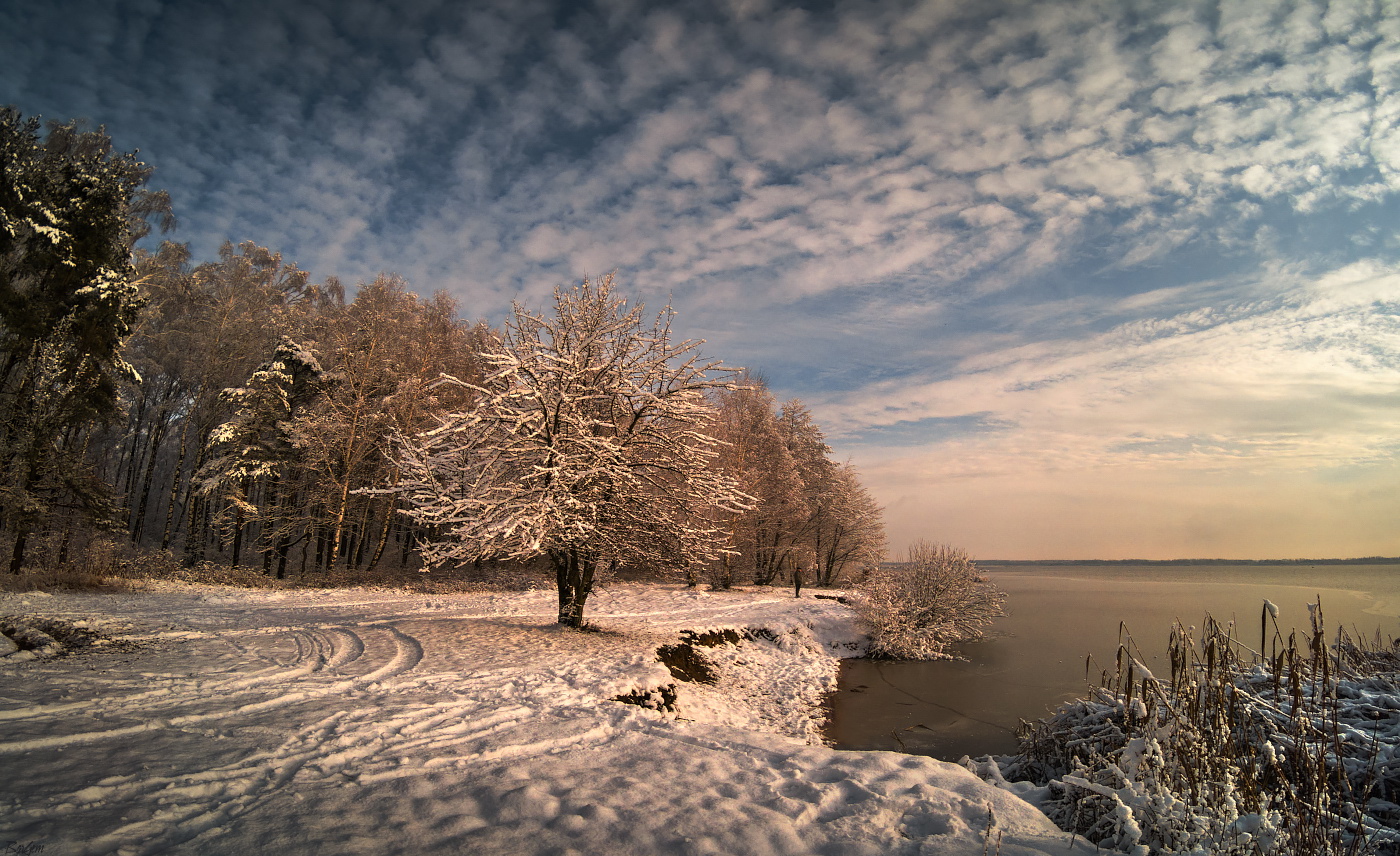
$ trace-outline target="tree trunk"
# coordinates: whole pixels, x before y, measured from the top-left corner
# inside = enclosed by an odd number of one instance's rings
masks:
[[[232,557],[230,566],[234,568],[238,567],[241,556],[241,550],[244,533],[244,512],[241,505],[235,509],[234,530],[232,549]]]
[[[344,568],[347,571],[351,569],[351,564],[354,554],[355,540],[357,536],[356,527],[352,524],[347,527],[344,536],[344,541],[342,545],[342,553],[345,559]]]
[[[359,536],[354,559],[354,566],[358,571],[364,564],[365,552],[370,539],[370,525],[372,521],[371,506],[366,502],[359,526]]]
[[[357,407],[351,422],[349,436],[346,446],[346,452],[339,495],[334,517],[334,530],[332,548],[331,565],[335,563],[341,552],[351,493],[351,459],[357,439],[361,410]]]
[[[9,568],[10,574],[19,574],[24,561],[28,538],[34,527],[34,519],[29,513],[21,512],[15,516],[13,524],[16,531]],[[28,496],[38,480],[39,463],[35,458],[34,455],[24,457],[24,465],[27,467],[22,489],[22,495]]]
[[[387,544],[392,525],[392,519],[396,504],[396,499],[391,495],[387,500],[380,532],[375,551],[366,572],[371,572],[375,570],[381,560]]]
[[[130,498],[134,485],[134,474],[138,465],[137,458],[140,446],[139,441],[142,432],[141,428],[148,403],[148,397],[143,389],[134,408],[130,422],[131,440],[123,461],[119,461],[117,472],[117,481],[123,482],[123,493],[126,497]]]
[[[152,426],[149,450],[140,484],[139,497],[132,522],[131,537],[133,544],[139,544],[144,533],[146,516],[149,505],[149,499],[160,448],[168,425],[169,413],[167,407],[162,407],[158,412],[156,423]]]
[[[259,548],[263,558],[263,574],[270,574],[272,562],[275,553],[274,532],[281,528],[282,518],[279,500],[280,479],[275,475],[268,477],[268,482],[263,494],[263,505],[268,511],[273,519],[270,527],[265,517],[259,532]]]
[[[192,566],[206,558],[206,546],[210,528],[209,499],[199,496],[192,482],[187,491],[190,497],[185,546],[185,562],[187,566]],[[201,429],[196,447],[199,451],[192,469],[191,483],[205,463],[208,432]]]
[[[779,548],[781,533],[777,528],[773,529],[771,533],[772,541],[768,543],[767,537],[770,533],[761,528],[755,533],[755,585],[769,585],[780,574],[782,558]]]
[[[22,524],[15,536],[9,566],[9,573],[16,576],[20,573],[24,558],[30,526]]]
[[[208,533],[208,521],[205,513],[207,501],[191,492],[189,522],[185,535],[183,564],[187,567],[192,567],[205,558],[205,543]]]
[[[184,466],[187,455],[187,437],[190,420],[187,416],[182,422],[177,457],[162,534],[161,545],[161,550],[167,550],[171,542],[175,517],[175,512],[179,499],[181,483],[184,473]]]
[[[555,565],[559,600],[558,623],[574,629],[582,629],[585,603],[591,591],[595,568],[591,558],[577,549],[550,551],[551,562]]]
[[[284,530],[278,539],[276,550],[277,560],[277,564],[276,579],[285,579],[288,560],[288,554],[290,546],[290,534]]]

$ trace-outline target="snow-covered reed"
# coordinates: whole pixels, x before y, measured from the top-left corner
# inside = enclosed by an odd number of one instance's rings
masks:
[[[1260,650],[1247,647],[1234,623],[1223,625],[1207,616],[1199,633],[1178,623],[1170,633],[1170,675],[1154,676],[1124,628],[1114,670],[1104,671],[1093,698],[1064,705],[1052,717],[1022,726],[1020,754],[1002,759],[992,777],[1043,784],[1041,807],[1057,823],[1104,847],[1134,854],[1358,854],[1400,852],[1400,681],[1400,650],[1378,639],[1362,641],[1340,630],[1328,637],[1319,602],[1310,605],[1311,629],[1283,634],[1267,601],[1261,613]]]

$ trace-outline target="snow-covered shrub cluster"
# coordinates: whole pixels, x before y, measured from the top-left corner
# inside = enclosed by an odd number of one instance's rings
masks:
[[[880,567],[859,586],[856,608],[872,639],[870,651],[873,655],[905,659],[948,659],[951,645],[981,638],[986,627],[1003,613],[1004,594],[982,575],[964,550],[919,541],[910,547],[907,562]]]
[[[1320,607],[1315,605],[1312,636],[1284,638],[1276,628],[1260,654],[1243,647],[1233,624],[1222,626],[1207,617],[1200,640],[1179,624],[1173,629],[1170,649],[1172,675],[1159,680],[1134,656],[1130,639],[1121,646],[1115,675],[1106,675],[1094,698],[1065,705],[1050,718],[1023,726],[1020,754],[1002,760],[996,778],[1028,780],[1047,787],[1041,806],[1055,822],[1106,848],[1137,854],[1356,854],[1400,851],[1400,657],[1392,646],[1359,646],[1341,634],[1330,648],[1324,636]]]

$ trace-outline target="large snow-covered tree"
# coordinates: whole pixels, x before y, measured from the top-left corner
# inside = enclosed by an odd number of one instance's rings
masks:
[[[733,385],[732,373],[699,355],[700,341],[673,341],[669,307],[648,324],[642,307],[615,295],[612,275],[555,293],[553,317],[533,313],[517,304],[501,338],[482,354],[487,371],[472,409],[443,416],[438,427],[403,440],[400,487],[408,514],[439,533],[423,554],[430,564],[486,559],[531,560],[546,556],[556,574],[560,624],[578,628],[597,572],[620,565],[681,570],[709,565],[728,547],[715,510],[740,511],[752,502],[713,462],[718,442],[707,431],[714,412],[706,392]]]
[[[28,535],[63,506],[93,516],[112,516],[105,491],[80,459],[81,440],[90,424],[115,414],[119,386],[137,375],[120,351],[136,320],[141,301],[131,257],[133,243],[149,231],[148,217],[164,214],[163,225],[170,226],[168,197],[142,189],[152,172],[133,155],[114,153],[104,131],[84,131],[75,124],[53,125],[42,139],[37,120],[25,120],[11,107],[0,109],[0,323],[0,519],[13,536],[10,571],[20,570]]]

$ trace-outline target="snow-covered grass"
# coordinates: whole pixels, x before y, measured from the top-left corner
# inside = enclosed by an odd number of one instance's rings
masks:
[[[833,686],[839,657],[860,648],[853,616],[844,604],[767,589],[712,593],[673,586],[629,584],[604,588],[590,599],[591,633],[560,629],[552,590],[431,595],[375,590],[256,590],[151,582],[146,592],[0,594],[0,614],[52,638],[0,657],[0,842],[50,854],[146,853],[799,854],[1019,854],[1089,852],[1026,802],[955,765],[897,753],[836,751],[820,745],[821,695]],[[679,681],[657,658],[656,649],[724,629],[692,647],[714,670],[713,685]],[[662,698],[662,687],[675,687],[671,713],[613,701],[620,696]]]
[[[1379,639],[1362,645],[1340,631],[1330,646],[1319,604],[1311,604],[1312,633],[1282,635],[1275,606],[1265,600],[1257,652],[1242,642],[1236,624],[1221,625],[1207,616],[1200,635],[1178,623],[1171,634],[1170,675],[1156,676],[1143,665],[1130,638],[1121,645],[1115,671],[1107,674],[1095,697],[1062,706],[1053,716],[1024,729],[1019,755],[970,765],[993,780],[1034,798],[1060,823],[1109,849],[1138,854],[1234,854],[1256,856],[1392,853],[1400,851],[1400,649]]]

